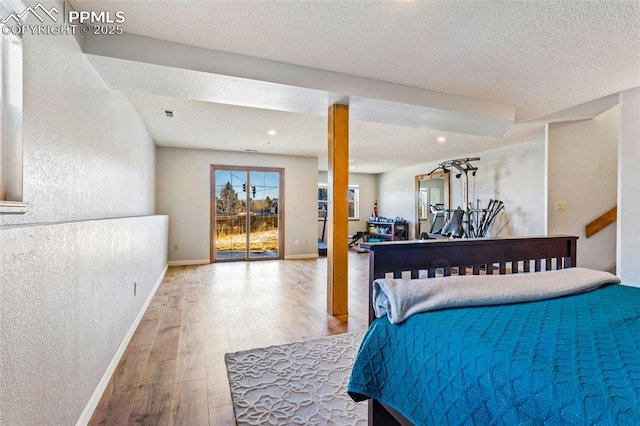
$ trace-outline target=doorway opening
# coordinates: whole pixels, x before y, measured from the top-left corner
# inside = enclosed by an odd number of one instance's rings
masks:
[[[211,262],[225,261],[283,259],[283,224],[282,215],[283,209],[282,188],[284,170],[271,168],[219,166],[211,165]]]

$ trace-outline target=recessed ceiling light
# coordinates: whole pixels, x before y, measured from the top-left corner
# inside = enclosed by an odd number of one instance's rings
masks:
[[[442,143],[446,142],[446,138],[443,136],[439,137],[438,136],[437,141],[438,143]]]
[[[354,162],[354,160],[353,159],[349,159],[349,162]]]
[[[166,109],[162,110],[164,111],[165,116],[170,118],[174,117],[174,111],[172,110]]]
[[[356,168],[355,166],[351,166],[350,169],[353,170]]]
[[[270,131],[269,129],[268,133],[267,131],[268,135],[273,136],[277,134],[276,130],[271,129]]]

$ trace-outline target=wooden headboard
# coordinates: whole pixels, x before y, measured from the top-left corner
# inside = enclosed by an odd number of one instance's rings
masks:
[[[388,277],[390,273],[395,278],[418,278],[420,270],[425,271],[428,278],[458,274],[489,274],[524,273],[534,271],[561,269],[576,266],[576,236],[559,235],[557,236],[466,239],[452,240],[448,239],[373,243],[361,243],[361,247],[370,250],[369,283],[369,300],[372,300],[372,283],[375,279]],[[371,303],[369,309],[369,323],[375,319]]]

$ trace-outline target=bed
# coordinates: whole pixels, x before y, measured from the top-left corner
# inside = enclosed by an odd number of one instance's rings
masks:
[[[640,424],[640,289],[619,284],[602,275],[603,280],[591,288],[585,287],[571,295],[559,294],[532,300],[511,300],[507,303],[439,308],[398,318],[393,325],[389,312],[378,319],[380,304],[370,307],[370,326],[358,353],[348,387],[349,394],[356,401],[369,399],[369,425],[407,424]],[[473,286],[505,280],[523,282],[544,278],[559,281],[571,281],[570,275],[582,273],[576,266],[576,236],[548,236],[543,237],[466,240],[429,240],[367,244],[370,254],[370,283],[390,282],[405,285],[468,280],[478,280]],[[370,300],[379,301],[380,287],[371,285]]]

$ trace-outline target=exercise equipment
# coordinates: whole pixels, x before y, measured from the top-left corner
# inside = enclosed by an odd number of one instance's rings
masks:
[[[429,233],[433,234],[434,233],[440,233],[446,222],[446,215],[447,211],[445,208],[444,204],[437,203],[439,204],[431,204],[429,207],[433,217],[430,228]],[[439,221],[443,223],[437,231],[436,226]]]
[[[323,213],[323,221],[321,238],[318,239],[318,252],[319,256],[327,256],[328,247],[325,240],[327,221],[327,213],[325,210]],[[354,234],[348,236],[349,238],[348,247],[351,248],[355,245],[358,245],[358,241],[364,238],[366,232],[359,231]],[[365,251],[360,251],[358,252],[362,253]]]
[[[444,216],[445,222],[440,234],[452,238],[480,238],[485,237],[493,222],[500,213],[505,210],[504,202],[498,200],[490,199],[486,208],[481,208],[480,199],[476,200],[476,208],[468,201],[469,173],[473,176],[473,194],[475,199],[475,179],[478,168],[470,163],[474,161],[480,161],[479,157],[448,160],[442,163],[428,174],[428,176],[439,170],[448,173],[456,171],[455,177],[461,180],[462,203],[464,210],[460,207],[454,210],[440,209],[433,205],[429,207],[434,215],[431,227],[431,233],[433,233],[437,217]]]
[[[505,208],[504,203],[499,200],[490,199],[486,208],[480,208],[480,200],[477,200],[477,208],[467,210],[466,214],[467,218],[466,223],[465,235],[471,238],[480,238],[485,237],[493,222],[500,212],[506,209]],[[465,227],[465,223],[463,223],[463,227]]]
[[[327,254],[328,246],[327,248],[327,244],[325,241],[325,237],[327,221],[327,211],[323,209],[323,223],[322,234],[320,239],[318,239],[318,252],[319,256],[326,256]]]
[[[465,231],[463,224],[463,220],[465,212],[459,207],[454,210],[449,219],[444,226],[441,231],[441,235],[446,236],[453,238],[461,238],[464,236],[466,236]]]
[[[445,173],[450,173],[453,168],[459,173],[456,173],[455,177],[459,179],[464,175],[464,179],[462,182],[463,187],[462,192],[462,205],[466,207],[468,204],[468,173],[471,172],[473,177],[475,177],[478,170],[479,169],[471,164],[472,161],[479,161],[481,157],[475,157],[471,158],[455,159],[446,161],[442,163],[428,174],[428,176],[441,169]],[[474,189],[475,191],[475,184]]]
[[[347,247],[351,248],[355,245],[358,245],[358,241],[362,239],[363,239],[366,234],[365,232],[359,231],[354,234],[348,236],[350,240]]]

